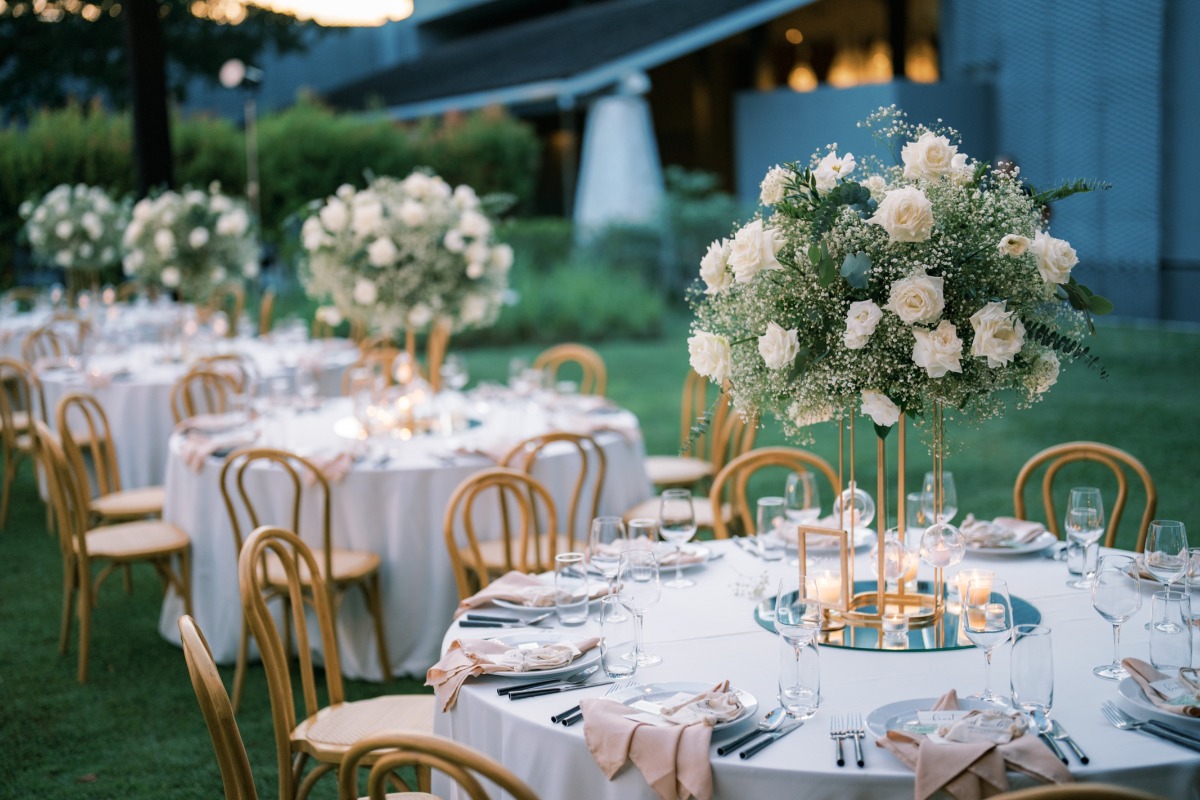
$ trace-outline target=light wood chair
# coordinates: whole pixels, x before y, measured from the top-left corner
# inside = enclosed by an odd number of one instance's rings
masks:
[[[350,393],[350,379],[353,369],[366,368],[374,374],[383,378],[384,385],[389,386],[395,385],[395,379],[393,373],[393,366],[396,359],[402,351],[394,346],[379,346],[363,352],[358,359],[344,370],[342,376],[342,392],[345,397]]]
[[[237,382],[230,372],[199,367],[190,370],[178,379],[172,387],[170,395],[171,411],[176,424],[187,418],[203,413],[223,413],[229,410],[231,398],[239,392]]]
[[[1146,498],[1144,510],[1137,530],[1136,551],[1143,552],[1149,523],[1154,519],[1157,503],[1157,491],[1149,472],[1139,460],[1124,450],[1103,443],[1087,441],[1077,441],[1050,446],[1031,457],[1020,470],[1014,484],[1013,497],[1015,516],[1021,519],[1028,519],[1024,490],[1034,474],[1042,465],[1047,465],[1042,480],[1042,499],[1048,529],[1061,539],[1058,515],[1054,500],[1054,482],[1063,466],[1078,462],[1091,462],[1101,464],[1111,472],[1116,481],[1117,493],[1111,508],[1106,507],[1108,522],[1104,546],[1114,547],[1119,526],[1129,495],[1129,481],[1126,470],[1141,482]]]
[[[203,633],[190,615],[179,616],[178,622],[187,669],[214,748],[221,774],[226,800],[257,800],[257,792],[250,764],[231,704]]]
[[[79,624],[78,681],[83,683],[87,681],[91,615],[104,580],[118,567],[135,563],[148,563],[154,567],[166,589],[173,588],[183,600],[186,612],[192,614],[189,558],[190,540],[186,533],[175,525],[160,521],[137,521],[92,528],[89,524],[90,509],[86,489],[86,476],[75,474],[57,439],[45,424],[39,421],[35,425],[39,463],[44,467],[56,520],[64,566],[63,609],[60,632],[60,653],[66,655],[71,625],[71,605],[75,603]],[[93,577],[93,563],[104,566]]]
[[[505,796],[518,800],[538,800],[537,795],[519,778],[500,763],[473,749],[440,736],[397,732],[375,734],[358,741],[346,754],[339,772],[339,800],[355,800],[358,796],[358,770],[374,762],[368,777],[368,797],[372,800],[383,800],[397,795],[385,795],[387,778],[398,768],[416,766],[429,770],[435,769],[449,777],[459,788],[454,797],[466,796],[472,800],[488,800],[499,795],[489,795],[480,782],[480,777],[494,784]],[[434,794],[420,796],[435,798]]]
[[[78,344],[69,335],[51,322],[38,328],[26,335],[21,344],[21,356],[26,363],[35,368],[40,364],[48,362],[59,362],[78,352]]]
[[[736,520],[742,534],[754,533],[756,524],[756,505],[752,506],[747,484],[761,470],[782,468],[783,473],[812,469],[824,476],[833,496],[837,496],[839,489],[837,473],[827,461],[813,453],[797,448],[778,446],[756,449],[734,458],[718,473],[710,488],[708,503],[714,522],[714,536],[721,539],[730,537],[730,527],[726,519]],[[786,478],[780,475],[778,495],[782,495]],[[725,507],[729,508],[728,512],[722,513]]]
[[[32,421],[47,421],[45,403],[40,382],[33,370],[20,360],[0,357],[0,447],[3,451],[0,461],[4,471],[3,485],[0,489],[0,528],[6,527],[13,484],[22,459],[34,456],[35,446]]]
[[[514,570],[525,572],[544,572],[552,569],[558,546],[558,537],[538,532],[559,530],[554,501],[541,482],[523,472],[503,467],[495,467],[476,473],[459,484],[449,500],[444,517],[444,535],[460,598],[466,598],[487,585],[492,577]],[[498,538],[481,540],[476,530],[479,520],[500,526]]]
[[[164,486],[150,486],[133,489],[122,489],[118,459],[107,416],[95,396],[85,393],[70,393],[61,398],[56,408],[56,422],[64,451],[76,475],[89,475],[85,453],[89,455],[95,482],[94,488],[89,493],[92,522],[104,524],[161,516],[165,497]]]
[[[303,800],[321,776],[336,769],[353,743],[376,732],[401,730],[431,735],[436,700],[433,695],[386,695],[354,702],[345,702],[331,600],[323,581],[306,581],[304,575],[319,574],[319,562],[301,538],[283,528],[261,527],[250,535],[239,554],[238,573],[243,609],[261,652],[270,695],[281,800]],[[303,716],[298,716],[290,669],[290,660],[264,593],[275,594],[280,587],[285,591],[289,613],[284,620],[296,642],[303,701]],[[327,706],[320,706],[311,645],[319,644],[323,657]],[[315,619],[318,642],[310,642],[309,609]],[[309,758],[317,762],[314,769],[303,775]],[[282,575],[282,585],[271,575]]]
[[[576,363],[583,372],[579,385],[579,393],[604,396],[606,391],[607,375],[605,364],[599,353],[590,347],[575,343],[566,343],[549,348],[538,355],[534,360],[533,368],[543,371],[550,375],[552,380],[557,378],[559,369],[566,364]]]
[[[198,359],[193,368],[225,373],[233,377],[235,392],[243,394],[253,392],[255,388],[261,385],[261,374],[257,365],[251,357],[241,353],[226,353],[207,356]]]
[[[500,466],[518,469],[532,476],[539,459],[544,458],[548,449],[569,448],[575,461],[575,480],[567,513],[562,519],[563,527],[559,532],[557,548],[561,553],[578,550],[587,546],[587,537],[592,519],[599,515],[599,506],[607,469],[607,461],[603,450],[590,435],[562,432],[555,432],[531,437],[513,447],[500,462]],[[582,541],[578,540],[575,533],[582,528]],[[590,484],[591,489],[587,497],[584,492]],[[540,524],[535,515],[535,525]]]
[[[258,326],[258,334],[260,337],[269,335],[273,326],[273,310],[277,295],[274,289],[269,288],[264,291],[259,305]]]
[[[1162,796],[1107,783],[1081,782],[1080,783],[1043,785],[1000,793],[992,796],[994,800],[1167,800]]]
[[[228,331],[226,335],[230,338],[237,337],[237,324],[245,309],[245,290],[243,284],[239,281],[229,281],[213,289],[207,304],[207,311],[210,316],[217,311],[222,311],[227,314],[228,322]]]
[[[266,448],[244,448],[231,453],[226,459],[219,476],[219,485],[233,533],[237,553],[243,549],[243,520],[248,520],[250,531],[275,521],[285,522],[289,531],[300,532],[301,505],[306,491],[317,493],[320,511],[318,535],[321,546],[311,549],[319,567],[317,574],[322,578],[336,605],[345,591],[352,587],[360,588],[374,624],[380,667],[385,681],[391,681],[392,675],[386,644],[379,582],[380,558],[376,553],[335,547],[333,543],[330,487],[326,478],[312,462],[302,456],[282,450]],[[286,489],[272,488],[269,500],[276,503],[283,497],[290,497],[290,516],[283,520],[267,520],[268,498],[254,493],[248,483],[254,472],[270,466],[286,475],[290,486]],[[247,622],[243,620],[233,686],[233,707],[238,710],[243,691],[249,641]],[[286,593],[286,575],[273,567],[266,575],[267,589],[281,595]],[[301,580],[306,589],[313,583],[311,573],[301,571]]]

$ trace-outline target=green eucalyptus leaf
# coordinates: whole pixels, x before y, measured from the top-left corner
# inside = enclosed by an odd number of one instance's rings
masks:
[[[840,274],[851,286],[857,289],[866,289],[868,284],[868,272],[872,265],[870,258],[862,251],[846,256],[840,268]]]
[[[1114,310],[1114,304],[1108,299],[1099,295],[1091,294],[1088,299],[1090,311],[1094,314],[1101,316],[1109,314]]]
[[[808,248],[807,255],[813,266],[819,266],[821,258],[821,248],[815,243]]]

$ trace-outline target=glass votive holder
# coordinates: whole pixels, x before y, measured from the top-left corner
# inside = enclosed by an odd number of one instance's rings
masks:
[[[981,569],[958,570],[955,577],[955,585],[960,603],[968,601],[966,597],[968,586],[972,581],[982,585],[977,586],[977,591],[990,593],[991,582],[995,574],[993,570]],[[985,598],[981,597],[980,602]]]
[[[881,621],[882,629],[882,641],[883,649],[895,650],[908,649],[909,620],[907,615],[898,613],[884,614]]]

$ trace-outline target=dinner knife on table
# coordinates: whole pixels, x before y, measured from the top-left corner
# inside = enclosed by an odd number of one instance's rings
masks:
[[[779,731],[770,734],[761,741],[744,750],[739,753],[740,759],[748,759],[767,747],[771,744],[803,726],[805,720],[799,720],[786,724]]]
[[[602,681],[604,682],[573,684],[557,686],[553,686],[523,691],[514,692],[510,692],[507,697],[511,700],[515,700],[587,688],[605,686],[614,683],[614,681]]]

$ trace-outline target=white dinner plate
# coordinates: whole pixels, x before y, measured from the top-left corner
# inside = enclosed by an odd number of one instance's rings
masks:
[[[1142,689],[1132,677],[1128,677],[1121,680],[1118,685],[1119,699],[1121,707],[1131,714],[1141,719],[1151,719],[1170,724],[1200,730],[1200,718],[1187,716],[1163,711],[1153,704],[1145,695]]]
[[[540,613],[551,612],[555,610],[555,605],[552,601],[549,605],[539,606],[529,605],[497,598],[490,601],[493,605],[510,610],[528,612],[535,614]],[[554,580],[552,572],[536,576],[549,588],[553,588]],[[589,587],[591,578],[603,582],[607,586],[607,580],[599,576],[589,575]],[[605,595],[598,595],[590,600],[588,604],[596,604]]]
[[[906,723],[916,722],[918,712],[930,711],[940,698],[928,697],[900,701],[884,705],[870,712],[866,719],[866,727],[875,738],[885,738],[888,730],[903,730]],[[998,707],[970,697],[958,697],[959,710],[993,710]]]
[[[807,552],[811,555],[837,554],[840,550],[833,537],[823,537],[814,539],[810,536],[807,546]],[[855,532],[853,552],[858,553],[865,552],[875,545],[877,535],[873,529],[865,528]],[[768,538],[773,538],[775,542],[782,544],[787,550],[798,551],[798,541],[796,537],[789,537],[776,533],[768,534]],[[829,542],[822,545],[823,540]]]
[[[688,555],[697,557],[701,560],[687,562],[680,564],[680,569],[685,571],[706,565],[713,555],[710,549],[702,545],[686,543],[682,547],[683,552]],[[676,568],[674,563],[662,563],[661,559],[663,554],[675,554],[675,545],[668,543],[660,543],[655,545],[655,553],[660,559],[660,575],[667,572],[673,572]]]
[[[497,642],[507,646],[516,648],[523,647],[534,648],[566,641],[575,641],[584,637],[552,631],[537,630],[531,629],[495,636],[489,636],[486,640]],[[600,649],[598,645],[564,666],[548,669],[523,671],[502,671],[487,674],[510,678],[534,680],[572,672],[596,661],[600,656]]]
[[[609,694],[608,699],[630,706],[639,701],[645,701],[652,704],[659,703],[679,693],[698,694],[711,689],[713,684],[690,682],[662,682],[635,686]],[[714,731],[720,731],[739,724],[756,714],[758,703],[757,699],[747,691],[733,687],[743,706],[743,711],[736,719],[714,724]]]
[[[189,418],[183,422],[181,427],[187,431],[209,436],[234,431],[246,426],[250,421],[249,416],[244,412],[229,412],[225,413],[203,414]]]
[[[1030,554],[1041,552],[1058,541],[1057,537],[1049,531],[1045,531],[1030,542],[1012,545],[1006,545],[991,547],[967,545],[967,552],[971,554],[986,557],[1006,557]]]

